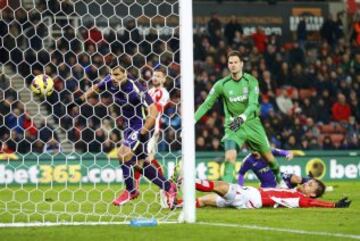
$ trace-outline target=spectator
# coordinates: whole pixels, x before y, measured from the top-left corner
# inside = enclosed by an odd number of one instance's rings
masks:
[[[235,35],[236,32],[240,33],[242,36],[243,32],[242,24],[238,23],[236,16],[232,15],[234,16],[231,16],[230,21],[225,25],[224,34],[227,40],[227,43],[230,45],[232,45],[234,41]]]
[[[216,32],[222,31],[222,24],[219,18],[219,17],[218,13],[215,12],[211,14],[211,17],[208,23],[208,30],[210,37],[215,36],[216,34]]]
[[[256,32],[252,34],[252,39],[254,43],[254,44],[257,49],[261,54],[264,53],[266,48],[267,38],[262,28],[261,27],[257,27],[256,30]]]
[[[349,119],[349,118],[351,115],[351,109],[349,105],[349,104],[346,103],[346,97],[341,93],[339,93],[337,97],[337,102],[333,104],[332,109],[332,118],[336,121],[341,122],[348,123]]]
[[[300,20],[297,27],[297,39],[299,46],[302,50],[305,50],[305,45],[307,38],[307,29],[306,22],[304,17],[300,17]]]
[[[332,47],[334,47],[336,42],[336,34],[337,28],[336,24],[333,19],[333,15],[329,15],[327,19],[324,22],[320,30],[320,34],[323,39],[327,41],[328,44]]]
[[[276,98],[276,102],[277,106],[282,113],[287,115],[291,114],[291,110],[293,109],[293,104],[292,100],[288,97],[288,94],[286,88],[283,88],[281,91],[280,95],[277,97]]]
[[[323,143],[322,148],[325,150],[334,150],[335,148],[335,147],[330,136],[325,136],[323,140]]]
[[[268,96],[267,95],[263,95],[262,97],[261,106],[260,104],[260,109],[261,117],[265,119],[267,119],[269,115],[270,110],[273,110],[274,109],[272,103],[271,105],[270,100]]]

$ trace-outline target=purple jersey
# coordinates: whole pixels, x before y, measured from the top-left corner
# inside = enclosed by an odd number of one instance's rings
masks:
[[[242,165],[239,171],[239,184],[242,185],[243,183],[243,178],[246,172],[250,170],[252,170],[257,177],[260,181],[261,185],[261,187],[265,188],[272,187],[276,187],[277,185],[276,179],[275,176],[268,165],[268,163],[263,159],[262,158],[258,159],[257,160],[253,154],[249,154],[243,161]],[[289,152],[285,150],[276,149],[272,149],[272,152],[274,156],[284,156],[288,155]]]
[[[144,108],[152,104],[153,102],[151,96],[147,92],[144,86],[140,82],[129,79],[124,83],[120,85],[113,83],[109,74],[98,84],[98,88],[102,91],[106,90],[112,94],[115,101],[120,108],[121,114],[125,121],[125,129],[138,130],[142,128],[145,119],[144,112]]]

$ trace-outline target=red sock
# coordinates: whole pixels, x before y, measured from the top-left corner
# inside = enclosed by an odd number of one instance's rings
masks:
[[[134,178],[135,180],[139,180],[141,178],[142,174],[142,172],[138,170],[135,170],[134,173]]]
[[[203,180],[199,180],[198,178],[195,182],[196,186],[196,190],[204,192],[209,192],[213,191],[214,187],[214,183],[213,181]]]
[[[201,207],[200,203],[199,198],[196,198],[196,208],[201,208]]]
[[[151,161],[151,163],[158,171],[160,175],[164,176],[163,173],[162,167],[160,163],[155,159]]]
[[[136,170],[134,172],[135,186],[136,190],[139,190],[141,175],[142,177],[142,171]]]

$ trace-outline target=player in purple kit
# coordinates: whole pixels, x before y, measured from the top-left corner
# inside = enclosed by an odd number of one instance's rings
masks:
[[[276,179],[267,162],[260,157],[262,156],[255,152],[250,154],[244,158],[239,172],[238,181],[239,186],[244,184],[244,175],[251,169],[260,181],[261,185],[259,185],[263,188],[277,187]],[[282,180],[280,184],[284,187],[293,188],[297,186],[297,184],[302,184],[306,182],[312,178],[310,177],[303,177],[292,174],[281,173]],[[285,157],[290,161],[294,156],[298,156],[305,155],[300,151],[292,151],[277,149],[272,149],[273,156],[278,156]]]
[[[89,96],[106,90],[112,94],[114,100],[120,108],[122,117],[124,118],[125,125],[124,134],[124,139],[119,149],[118,156],[123,173],[126,190],[119,195],[119,197],[113,200],[113,204],[117,206],[122,205],[139,196],[139,191],[136,189],[134,177],[134,168],[141,171],[144,175],[161,189],[165,190],[167,195],[168,204],[170,208],[174,208],[176,193],[176,185],[170,181],[165,179],[151,163],[147,158],[146,146],[154,126],[158,111],[150,96],[142,84],[135,80],[128,79],[125,69],[118,65],[117,61],[113,61],[110,65],[110,74],[106,76],[103,80],[85,92],[82,96],[78,97],[75,101],[79,104],[83,103]],[[147,110],[147,116],[144,115]]]

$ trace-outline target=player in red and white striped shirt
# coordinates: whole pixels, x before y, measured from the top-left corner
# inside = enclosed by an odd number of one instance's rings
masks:
[[[156,106],[159,114],[156,119],[153,136],[149,141],[147,147],[149,159],[151,160],[155,159],[155,155],[157,151],[157,145],[160,134],[160,124],[161,116],[164,112],[165,108],[169,101],[169,94],[167,90],[164,86],[166,79],[166,69],[161,67],[154,70],[152,78],[152,88],[149,89],[148,93],[152,98]]]
[[[161,116],[164,112],[165,108],[169,101],[169,94],[167,90],[164,86],[166,79],[167,74],[166,73],[166,68],[160,67],[154,70],[151,80],[152,88],[149,89],[148,92],[152,99],[158,111],[158,113],[155,124],[153,134],[147,144],[148,160],[150,160],[151,164],[158,169],[158,172],[163,176],[163,171],[160,163],[156,160],[155,155],[157,151],[157,147],[158,141],[160,134],[160,124]],[[168,208],[166,193],[161,191],[160,189],[161,204],[164,208]],[[139,187],[140,180],[142,173],[136,170],[135,174],[136,186]]]
[[[217,194],[210,194],[196,199],[197,207],[209,206],[222,207],[249,208],[274,207],[303,208],[312,207],[335,208],[345,208],[350,206],[351,202],[348,198],[344,198],[336,202],[315,199],[321,196],[325,190],[325,185],[320,181],[316,179],[311,179],[311,180],[301,185],[294,189],[270,188],[258,188],[241,186],[237,184],[231,184],[220,181],[206,181],[196,180],[196,190],[204,192],[214,192]]]

